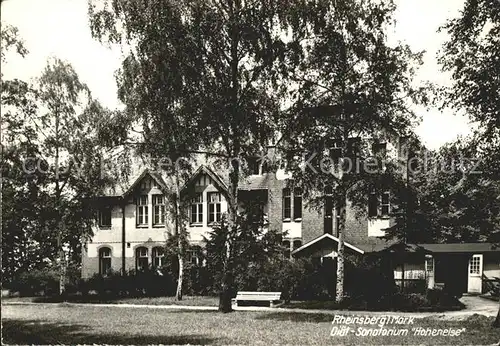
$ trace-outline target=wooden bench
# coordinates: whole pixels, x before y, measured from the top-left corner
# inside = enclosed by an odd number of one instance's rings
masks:
[[[259,292],[239,291],[236,297],[232,299],[233,306],[239,306],[238,303],[240,301],[251,302],[249,301],[269,302],[269,307],[274,307],[278,306],[282,304],[281,297],[281,292]],[[278,304],[274,303],[278,302]]]

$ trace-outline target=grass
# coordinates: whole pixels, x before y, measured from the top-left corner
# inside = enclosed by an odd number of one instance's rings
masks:
[[[493,319],[476,315],[464,321],[449,321],[426,319],[419,319],[411,326],[395,326],[410,329],[409,336],[376,336],[357,337],[353,334],[345,336],[330,336],[333,315],[329,314],[314,314],[275,312],[235,312],[228,314],[206,311],[188,311],[122,307],[78,306],[67,304],[38,304],[34,305],[2,305],[3,343],[12,344],[250,344],[282,344],[315,345],[333,344],[354,345],[365,344],[376,345],[399,344],[463,345],[496,343],[500,338],[500,330],[490,328]],[[442,328],[465,329],[462,335],[433,337],[429,336],[413,336],[410,328],[418,326],[429,328]]]
[[[173,305],[206,306],[218,306],[218,297],[200,296],[184,296],[182,301],[178,301],[173,297],[151,297],[129,298],[118,298],[108,297],[110,298],[94,295],[85,296],[77,295],[62,298],[57,296],[53,297],[20,297],[2,298],[5,302],[19,303],[26,302],[49,303],[67,302],[76,303],[110,304],[108,303],[119,304],[150,305]]]

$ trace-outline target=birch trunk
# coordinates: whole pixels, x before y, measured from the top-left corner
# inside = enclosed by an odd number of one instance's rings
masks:
[[[344,296],[344,253],[344,235],[346,216],[346,207],[345,192],[342,192],[342,199],[341,204],[339,207],[339,212],[338,235],[337,263],[336,282],[336,297],[335,301],[338,303],[342,301]]]
[[[178,238],[178,263],[179,267],[178,280],[176,294],[176,300],[181,301],[183,296],[182,292],[184,268],[184,254],[183,231],[181,214],[180,201],[179,203],[180,194],[180,190],[179,177],[176,171],[176,182],[175,211],[175,224],[176,234]]]

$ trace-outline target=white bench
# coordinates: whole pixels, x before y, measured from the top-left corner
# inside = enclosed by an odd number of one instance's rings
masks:
[[[233,306],[238,306],[238,301],[254,301],[269,302],[270,307],[275,307],[281,304],[281,292],[259,292],[239,291],[236,297],[232,299]],[[279,304],[275,304],[276,301]]]

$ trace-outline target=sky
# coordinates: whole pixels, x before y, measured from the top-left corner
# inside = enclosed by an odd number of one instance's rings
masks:
[[[4,0],[1,6],[2,22],[16,26],[29,52],[24,59],[13,54],[7,56],[9,62],[1,68],[5,78],[18,78],[26,80],[39,76],[46,64],[47,58],[53,56],[66,60],[72,64],[82,81],[88,85],[94,97],[109,108],[123,108],[117,98],[114,72],[119,68],[123,54],[120,47],[107,47],[91,37],[87,12],[87,0]],[[424,63],[417,75],[415,82],[430,81],[442,85],[450,85],[450,76],[441,72],[435,56],[446,39],[446,33],[437,33],[437,29],[448,19],[457,15],[465,0],[395,0],[398,5],[395,18],[397,24],[388,37],[393,42],[400,40],[408,44],[415,51],[425,50]],[[416,131],[428,148],[435,149],[447,142],[470,133],[472,126],[466,118],[451,111],[440,111],[434,108],[428,109],[420,107],[416,109],[422,120]]]

